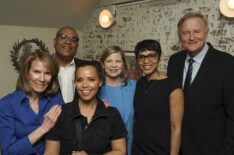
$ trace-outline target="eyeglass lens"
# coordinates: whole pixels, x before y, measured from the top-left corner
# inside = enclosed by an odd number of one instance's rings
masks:
[[[147,55],[138,55],[138,60],[141,61],[145,61],[146,58],[148,58],[148,60],[153,61],[151,60],[155,60],[155,59],[157,55],[158,54],[151,54]]]
[[[76,43],[79,41],[79,38],[75,36],[69,36],[66,34],[58,34],[57,37],[58,38],[62,40],[67,40],[68,39],[73,42]]]

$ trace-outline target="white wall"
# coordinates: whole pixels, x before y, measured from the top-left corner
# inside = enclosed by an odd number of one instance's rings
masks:
[[[234,55],[234,48],[233,44],[234,40],[234,18],[227,18],[222,15],[219,10],[219,0],[156,0],[148,3],[124,6],[116,6],[116,24],[108,29],[102,29],[98,23],[98,16],[102,8],[103,9],[107,9],[108,7],[98,8],[96,11],[87,23],[83,30],[83,38],[84,42],[83,47],[83,59],[99,59],[103,51],[107,46],[115,44],[120,46],[127,51],[133,51],[136,43],[144,39],[155,39],[160,41],[162,48],[163,55],[162,60],[159,66],[159,70],[166,74],[168,58],[174,53],[182,49],[178,38],[177,31],[177,23],[183,15],[189,12],[200,12],[208,16],[210,31],[208,41],[216,48]],[[109,9],[112,10],[112,6],[109,6]]]
[[[15,90],[16,81],[18,77],[18,73],[17,72],[12,65],[11,59],[10,56],[10,51],[13,50],[13,46],[18,40],[27,39],[37,38],[43,41],[47,47],[48,47],[50,52],[53,53],[54,52],[53,41],[55,34],[58,29],[50,28],[25,27],[15,26],[1,26],[0,24],[0,98],[10,93]],[[77,31],[80,37],[81,39],[82,37],[82,32]],[[77,52],[80,53],[76,56],[80,58],[81,52]],[[78,51],[82,51],[81,48],[83,46],[79,46],[79,50]],[[82,45],[82,41],[78,44]]]

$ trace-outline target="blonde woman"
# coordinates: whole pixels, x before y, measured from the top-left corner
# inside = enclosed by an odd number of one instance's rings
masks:
[[[109,46],[104,50],[102,55],[101,58],[101,62],[105,72],[105,79],[104,84],[101,89],[99,95],[100,98],[106,99],[109,103],[111,105],[117,108],[119,111],[124,122],[128,132],[127,139],[127,154],[129,155],[131,154],[132,134],[134,115],[133,105],[133,101],[135,90],[136,84],[136,80],[133,80],[129,79],[129,72],[125,56],[123,50],[118,46]]]
[[[40,50],[36,50],[35,52],[29,54],[23,59],[21,67],[20,72],[15,91],[0,100],[0,146],[4,155],[11,155],[15,154],[26,155],[43,155],[45,147],[45,142],[43,136],[54,126],[56,121],[58,117],[61,112],[61,107],[60,105],[64,104],[62,97],[58,91],[59,86],[57,78],[58,70],[58,66],[53,57],[49,54]]]

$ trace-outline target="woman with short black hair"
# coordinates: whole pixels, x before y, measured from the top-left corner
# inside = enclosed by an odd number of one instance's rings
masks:
[[[183,113],[184,103],[183,92],[179,84],[175,79],[168,77],[164,75],[158,71],[158,67],[161,57],[161,47],[158,41],[154,40],[144,40],[137,43],[135,49],[135,53],[137,62],[141,70],[144,72],[145,76],[140,79],[137,83],[135,95],[134,100],[135,120],[134,125],[133,136],[132,155],[178,155],[181,142],[181,128]]]

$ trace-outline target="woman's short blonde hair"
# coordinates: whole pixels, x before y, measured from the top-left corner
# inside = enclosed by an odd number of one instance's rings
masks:
[[[27,55],[23,56],[20,66],[20,70],[19,75],[16,86],[16,89],[20,89],[30,94],[32,90],[32,88],[29,82],[29,71],[31,67],[32,62],[37,59],[38,60],[42,62],[49,70],[51,72],[52,78],[50,83],[46,90],[46,93],[49,94],[53,94],[57,92],[59,87],[58,78],[59,67],[53,56],[46,52],[45,52],[38,49],[34,51],[34,52],[26,54]]]
[[[123,67],[124,66],[121,74],[121,78],[123,78],[124,83],[123,87],[127,86],[128,84],[129,72],[128,66],[125,55],[123,51],[119,46],[113,45],[108,47],[103,51],[100,61],[101,61],[103,65],[107,57],[114,53],[120,53],[123,63]]]

